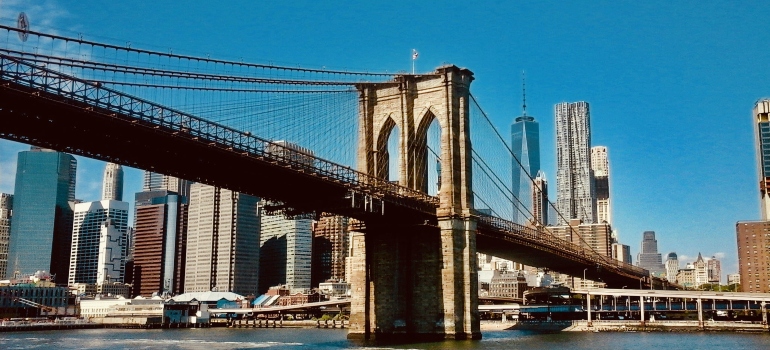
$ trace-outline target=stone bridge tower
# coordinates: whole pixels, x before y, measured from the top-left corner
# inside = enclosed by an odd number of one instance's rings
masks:
[[[473,207],[471,149],[469,126],[469,103],[472,72],[453,66],[444,66],[427,75],[398,75],[393,82],[357,84],[360,96],[359,122],[358,170],[387,180],[389,157],[387,150],[388,138],[396,126],[400,132],[398,145],[399,159],[398,169],[400,186],[427,192],[427,130],[435,119],[440,127],[440,173],[439,204],[435,222],[410,222],[408,218],[401,222],[366,221],[352,231],[351,280],[352,290],[350,338],[363,338],[367,339],[410,336],[417,338],[477,339],[481,337],[478,314],[478,285],[476,257],[476,222],[471,213]]]

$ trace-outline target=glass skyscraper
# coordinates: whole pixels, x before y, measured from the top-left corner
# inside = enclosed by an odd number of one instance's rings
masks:
[[[261,292],[267,291],[269,287],[285,284],[293,293],[311,288],[312,235],[312,219],[306,218],[289,219],[280,214],[270,215],[260,208],[261,212],[260,248],[259,252],[260,264],[259,287]]]
[[[67,284],[73,221],[73,206],[75,198],[76,159],[68,154],[33,147],[30,151],[19,152],[18,159],[13,204],[14,211],[10,234],[7,277],[13,277],[17,272],[21,276],[34,274],[38,270],[50,271],[56,278],[57,284]]]
[[[512,150],[515,157],[512,161],[512,190],[513,194],[519,201],[514,200],[513,217],[514,221],[521,223],[525,223],[532,218],[531,200],[533,195],[532,189],[533,189],[531,177],[535,177],[540,170],[539,125],[535,119],[524,112],[522,116],[516,118],[514,122],[511,126]]]

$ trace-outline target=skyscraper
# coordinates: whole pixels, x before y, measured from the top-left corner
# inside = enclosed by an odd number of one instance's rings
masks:
[[[102,200],[109,200],[122,201],[123,193],[123,170],[121,165],[112,163],[107,163],[105,167],[103,178],[102,196]]]
[[[659,275],[667,271],[662,262],[662,257],[657,248],[657,242],[654,231],[645,231],[643,234],[643,239],[641,243],[641,250],[637,257],[638,266],[648,270],[654,275]]]
[[[259,198],[217,187],[196,183],[191,186],[188,220],[185,272],[185,292],[199,292],[208,291],[231,292],[244,295],[257,294],[259,270],[260,221],[257,205]]]
[[[707,261],[708,279],[709,283],[721,283],[721,263],[714,255]]]
[[[672,252],[667,255],[667,258],[665,263],[666,273],[666,279],[670,282],[676,282],[676,277],[679,270],[679,263],[677,254],[674,252]]]
[[[329,214],[323,214],[314,225],[313,229],[311,286],[315,287],[320,283],[330,279],[335,280],[345,280],[345,263],[348,253],[349,242],[348,219],[345,217]]]
[[[22,275],[30,275],[39,270],[51,271],[59,285],[67,282],[72,234],[73,216],[72,202],[75,198],[75,188],[77,161],[74,157],[68,154],[32,147],[30,151],[19,152],[18,158],[13,203],[13,219],[11,223],[7,276],[11,277],[18,272]]]
[[[699,287],[709,282],[708,273],[707,262],[703,258],[700,252],[699,252],[698,256],[695,262],[692,264],[695,270],[695,287]]]
[[[168,175],[153,172],[149,171],[145,171],[144,174],[142,192],[161,190],[167,190],[189,199],[189,194],[191,182],[187,180]]]
[[[271,214],[261,210],[260,262],[260,291],[266,291],[269,287],[285,284],[290,290],[299,291],[311,288],[312,232],[312,220],[308,218],[286,218],[281,213]]]
[[[585,102],[576,102],[574,103],[560,103],[555,105],[557,153],[557,208],[563,217],[558,217],[559,225],[566,225],[570,219],[580,219],[584,223],[597,223],[595,210],[596,204],[596,198],[591,164],[590,149],[591,141],[589,104]]]
[[[132,294],[148,297],[155,293],[160,294],[167,293],[172,295],[183,293],[184,279],[187,214],[187,199],[167,190],[158,190],[135,193],[136,207],[133,261],[133,269],[129,272],[133,280],[125,282],[134,284]]]
[[[612,257],[617,260],[625,263],[632,264],[632,259],[630,250],[630,246],[619,243],[612,243]]]
[[[515,222],[524,223],[532,218],[528,210],[530,198],[533,192],[533,184],[531,178],[538,174],[540,167],[539,132],[539,125],[534,117],[526,115],[526,105],[523,114],[515,119],[511,126],[511,133],[513,157],[512,162],[512,190],[513,194],[521,203],[514,201],[514,208],[513,217]]]
[[[770,221],[741,221],[736,224],[737,245],[740,280],[740,288],[742,292],[759,293],[770,293]]]
[[[312,218],[305,215],[286,214],[281,208],[280,203],[273,203],[263,200],[260,204],[261,232],[260,241],[260,290],[265,291],[272,286],[285,285],[294,292],[299,292],[311,288],[312,236]],[[266,145],[266,152],[301,163],[312,164],[313,160],[313,152],[308,149],[286,141],[281,140]],[[280,208],[274,210],[270,207]]]
[[[535,226],[539,225],[546,226],[549,224],[549,210],[550,204],[548,200],[548,183],[542,170],[538,172],[536,177],[535,177],[532,189],[532,208],[533,218],[532,222]]]
[[[607,147],[603,146],[596,146],[591,148],[591,165],[593,173],[596,198],[596,208],[597,222],[605,222],[612,224],[610,193],[609,183],[610,169],[608,159]]]
[[[75,205],[72,242],[70,255],[68,284],[80,283],[93,284],[101,284],[105,282],[123,282],[125,256],[126,252],[126,236],[128,228],[128,203],[114,200],[103,200],[93,202],[79,203]]]
[[[770,99],[764,99],[756,102],[753,111],[754,121],[756,152],[759,177],[761,204],[761,219],[765,221],[770,220]]]
[[[0,278],[4,278],[6,276],[8,265],[8,254],[10,231],[10,225],[12,214],[13,195],[4,193],[0,193]]]
[[[609,224],[603,223],[599,224],[583,223],[578,219],[572,219],[569,225],[547,227],[553,236],[592,250],[597,253],[605,256],[612,257],[612,246],[613,240],[611,234],[612,230]]]

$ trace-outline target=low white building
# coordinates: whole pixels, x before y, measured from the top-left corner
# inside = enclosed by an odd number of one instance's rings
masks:
[[[117,306],[125,305],[131,302],[131,299],[127,299],[121,296],[115,297],[107,297],[97,296],[94,298],[84,298],[80,300],[80,313],[81,317],[87,320],[98,323],[102,323],[102,319],[107,316],[107,314],[114,311]]]
[[[339,282],[325,282],[319,283],[319,291],[323,294],[333,296],[350,296],[351,287],[350,283],[345,282],[341,281]]]
[[[211,320],[207,310],[215,308],[237,308],[245,298],[240,295],[228,292],[198,292],[183,294],[170,299],[163,299],[157,296],[148,299],[140,296],[133,299],[127,299],[122,297],[102,296],[81,299],[80,303],[81,317],[92,322],[108,324],[127,324],[152,325],[186,323],[207,323]]]

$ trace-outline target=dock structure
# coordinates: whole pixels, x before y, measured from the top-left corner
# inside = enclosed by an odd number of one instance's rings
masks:
[[[526,300],[520,311],[527,319],[544,319],[550,321],[585,320],[585,327],[592,327],[596,322],[617,321],[629,322],[644,327],[654,323],[658,324],[676,322],[694,324],[700,329],[707,327],[707,322],[713,326],[717,322],[723,327],[732,328],[728,323],[748,323],[760,325],[764,330],[768,330],[768,303],[770,303],[770,293],[745,293],[710,291],[645,290],[635,289],[577,289],[565,290],[541,291],[525,295]]]

